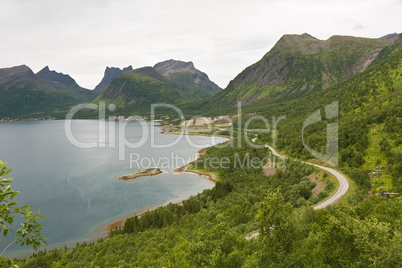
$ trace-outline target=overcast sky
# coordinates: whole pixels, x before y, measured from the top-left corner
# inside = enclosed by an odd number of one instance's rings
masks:
[[[0,0],[0,48],[1,53],[0,68],[26,64],[36,73],[47,64],[51,70],[69,74],[83,87],[93,89],[101,80],[106,66],[124,67],[130,65],[134,68],[153,65],[163,60],[172,59],[194,62],[195,67],[204,72],[215,82],[223,88],[242,70],[262,57],[276,42],[284,34],[301,34],[306,32],[320,39],[327,39],[333,35],[348,35],[375,38],[391,33],[402,31],[402,0],[372,0],[304,1],[256,0],[241,1],[237,0],[204,0],[200,1],[182,0],[115,1],[103,0]]]

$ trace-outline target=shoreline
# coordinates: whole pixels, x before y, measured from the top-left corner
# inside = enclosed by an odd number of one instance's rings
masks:
[[[199,150],[197,159],[181,166],[173,170],[174,173],[191,174],[206,178],[207,179],[212,182],[216,185],[217,180],[214,174],[193,170],[189,170],[188,167],[193,164],[193,163],[204,155],[206,151],[209,147],[206,147]],[[149,209],[143,210],[134,214],[129,214],[123,218],[112,223],[107,225],[107,227],[102,230],[109,232],[123,226],[127,218],[133,217],[137,216],[140,217],[149,211],[155,210],[156,208],[168,205],[170,203],[176,204],[180,204],[189,198],[186,198],[179,201],[173,202],[167,202],[161,205],[155,206]],[[173,134],[176,135],[186,135],[205,136],[212,137],[211,135],[205,134],[192,133],[172,132],[167,132],[167,128],[165,122],[159,122],[161,126],[161,133],[165,135]],[[232,137],[224,136],[218,136],[226,138],[230,140]],[[109,236],[108,234],[105,238],[104,236],[103,239],[107,239]]]
[[[158,205],[153,205],[148,208],[144,209],[140,209],[136,212],[127,213],[125,216],[122,216],[116,219],[111,220],[108,222],[99,227],[93,231],[91,236],[96,236],[96,233],[103,234],[99,236],[98,235],[98,239],[102,239],[104,240],[108,238],[109,238],[109,232],[116,229],[116,228],[120,228],[124,226],[125,221],[129,218],[135,217],[136,216],[140,218],[141,216],[150,211],[152,211],[160,207],[166,206],[171,203],[174,204],[180,204],[184,201],[188,199],[189,198],[180,198],[179,200],[171,201],[166,201],[165,203]]]
[[[146,213],[154,210],[160,207],[166,206],[171,203],[174,204],[181,204],[190,197],[181,198],[175,197],[177,198],[170,201],[167,201],[162,204],[151,205],[145,208],[141,208],[136,211],[129,212],[122,216],[119,216],[113,219],[105,221],[97,227],[96,227],[86,235],[80,238],[56,243],[51,247],[45,249],[51,252],[51,250],[66,246],[67,248],[71,249],[75,247],[78,242],[78,244],[87,243],[95,243],[101,239],[105,240],[109,238],[109,232],[116,228],[123,227],[124,223],[128,218],[137,216],[140,217]],[[21,249],[21,251],[19,250],[13,254],[7,255],[6,253],[6,257],[14,259],[20,259],[28,257],[34,253],[29,249]],[[43,250],[46,248],[41,248],[37,250]]]
[[[180,204],[189,198],[184,198],[174,202],[165,202],[165,204],[152,206],[151,208],[145,209],[135,213],[134,214],[130,213],[118,220],[113,220],[113,222],[104,224],[101,228],[108,233],[106,237],[100,237],[103,239],[107,239],[109,236],[109,232],[116,229],[116,228],[120,228],[124,226],[125,221],[129,218],[137,216],[140,217],[148,212],[167,205],[170,203],[181,205]],[[187,168],[191,165],[198,159],[204,155],[206,151],[209,147],[199,149],[197,159],[181,166],[172,171],[176,173],[189,174],[194,174],[207,179],[212,182],[216,185],[217,181],[215,175],[211,173],[207,173],[194,170],[188,170]],[[107,225],[106,227],[103,226]],[[97,230],[100,231],[102,230]]]
[[[173,170],[174,172],[179,173],[187,173],[195,174],[200,176],[205,177],[209,180],[215,184],[218,182],[214,174],[210,173],[203,172],[196,170],[189,170],[188,167],[190,166],[205,154],[205,153],[208,148],[209,147],[207,147],[198,151],[198,158],[195,160],[191,162],[181,166]]]
[[[107,228],[101,228],[109,234],[102,239],[108,239],[110,230],[115,230],[116,228],[123,227],[125,222],[128,218],[137,216],[140,217],[146,213],[150,211],[155,210],[156,208],[165,206],[171,203],[176,204],[180,204],[189,198],[185,198],[175,202],[167,202],[161,205],[157,205],[152,207],[148,209],[142,210],[133,214],[131,213],[127,214],[125,217],[118,220],[115,220],[111,223],[107,224]],[[189,170],[188,167],[192,165],[196,161],[204,155],[206,151],[209,147],[206,147],[199,150],[197,159],[174,169],[173,172],[178,173],[187,174],[191,174],[203,177],[208,180],[212,182],[216,185],[218,181],[213,173],[208,173],[195,170]],[[211,135],[205,134],[198,134],[194,133],[192,134],[188,133],[174,132],[167,132],[164,122],[160,122],[161,126],[161,133],[165,135],[173,134],[176,135],[184,134],[185,135],[191,135],[206,136],[211,137]],[[223,136],[218,137],[223,137],[231,139],[231,137]]]
[[[160,207],[164,207],[171,203],[180,205],[184,201],[189,199],[190,195],[185,194],[183,195],[179,194],[164,202],[163,201],[159,203],[141,207],[116,216],[97,223],[99,224],[88,230],[88,232],[82,236],[65,241],[53,243],[48,247],[46,247],[46,250],[51,250],[66,246],[71,249],[74,248],[77,243],[90,243],[109,238],[110,231],[123,226],[127,218],[138,216],[139,217],[150,211],[152,211]],[[196,151],[198,155],[195,160],[184,164],[176,168],[169,169],[169,173],[177,173],[176,177],[181,174],[190,174],[201,177],[205,180],[206,179],[215,184],[213,185],[209,183],[207,190],[215,187],[216,182],[215,175],[213,174],[187,169],[195,161],[204,155],[206,150],[210,147],[215,145],[209,143],[206,147]],[[21,250],[17,250],[6,255],[7,256],[18,259],[27,257],[34,253],[30,248],[25,251]],[[164,133],[163,125],[158,122],[159,124],[154,126],[160,129],[160,134],[175,134],[173,133]],[[198,134],[198,136],[206,136],[211,137],[211,135],[203,134],[205,135]],[[117,176],[113,179],[118,180]],[[202,188],[199,192],[202,192]],[[43,251],[43,248],[39,249]],[[222,138],[223,136],[218,136]],[[226,142],[226,140],[221,142]],[[141,177],[148,176],[145,175]]]

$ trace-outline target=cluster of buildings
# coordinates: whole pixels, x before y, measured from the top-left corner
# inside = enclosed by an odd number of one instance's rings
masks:
[[[122,121],[146,121],[146,117],[135,115],[136,116],[131,116],[127,117],[123,116],[111,116],[108,118],[109,120]]]
[[[199,117],[188,120],[183,121],[180,125],[181,126],[187,127],[194,126],[196,127],[199,126],[209,125],[219,123],[231,123],[232,121],[230,117],[228,116],[219,116],[215,117]]]

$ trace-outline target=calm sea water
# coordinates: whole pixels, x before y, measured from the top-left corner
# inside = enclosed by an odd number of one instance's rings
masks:
[[[199,149],[193,146],[205,147],[227,140],[223,138],[212,139],[204,136],[190,136],[191,144],[184,138],[172,146],[165,148],[152,148],[150,139],[152,131],[155,136],[155,143],[162,146],[176,141],[179,136],[160,134],[161,128],[145,122],[147,131],[137,122],[130,122],[123,131],[119,130],[119,122],[110,122],[113,127],[102,132],[101,139],[108,141],[95,148],[83,149],[75,146],[66,138],[64,121],[38,121],[36,122],[16,122],[0,123],[0,160],[8,162],[8,167],[14,169],[9,176],[14,178],[12,188],[22,193],[16,199],[19,205],[30,205],[33,210],[40,209],[41,214],[48,217],[41,220],[43,227],[43,236],[48,238],[49,249],[65,245],[69,246],[74,245],[77,241],[94,240],[105,235],[105,227],[114,220],[123,218],[134,213],[160,205],[181,200],[213,187],[213,183],[199,176],[174,173],[173,169],[190,160],[194,160]],[[95,120],[72,120],[72,133],[77,141],[86,143],[99,141],[99,122]],[[132,181],[120,181],[115,178],[137,169],[156,166],[162,167],[164,173],[156,176],[140,178]],[[124,160],[119,160],[119,141],[125,140],[132,143],[138,142],[145,132],[149,132],[141,148],[125,148]],[[9,249],[6,255],[12,256],[32,252],[28,249],[17,246]],[[11,240],[11,235],[3,241],[0,241],[1,251]],[[109,134],[113,128],[116,138],[109,141]],[[130,153],[133,161],[130,168]],[[117,144],[113,149],[113,141]],[[143,164],[142,168],[136,164]]]

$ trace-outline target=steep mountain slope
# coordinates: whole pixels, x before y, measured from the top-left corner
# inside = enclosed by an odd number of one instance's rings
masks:
[[[45,116],[49,115],[56,116],[63,112],[69,107],[78,102],[72,96],[61,91],[45,82],[35,75],[29,67],[24,65],[15,67],[0,69],[0,118],[26,118],[40,116]]]
[[[259,61],[248,67],[232,80],[226,89],[219,93],[211,99],[210,103],[230,106],[234,106],[238,100],[246,105],[269,99],[292,99],[308,94],[313,91],[325,89],[367,69],[370,64],[377,59],[378,55],[382,48],[393,43],[397,37],[391,36],[384,38],[374,39],[345,36],[333,36],[327,40],[320,40],[306,33],[301,35],[284,35],[266,55]],[[205,106],[205,102],[199,106]]]
[[[305,160],[314,156],[306,149],[306,145],[322,154],[326,154],[328,134],[327,125],[335,122],[339,124],[339,133],[336,140],[339,145],[339,165],[355,182],[361,195],[370,190],[379,194],[382,190],[393,192],[402,192],[402,155],[401,151],[402,137],[402,36],[394,44],[383,49],[378,56],[378,61],[374,63],[366,70],[323,91],[317,92],[301,98],[258,106],[250,107],[266,118],[282,116],[287,116],[278,126],[277,147],[288,155]],[[328,118],[326,106],[334,102],[338,105],[336,117]],[[304,129],[304,124],[318,109],[320,113],[320,120]],[[272,143],[272,137],[268,135],[260,135],[261,140]],[[261,122],[254,124],[255,128],[266,128]]]
[[[153,67],[153,68],[163,76],[170,85],[177,89],[184,98],[189,99],[193,99],[198,100],[207,98],[212,96],[222,90],[221,88],[211,81],[209,80],[208,76],[204,73],[195,68],[193,62],[187,62],[172,60],[173,59],[158,63]]]
[[[110,84],[113,80],[115,78],[123,72],[133,70],[132,66],[131,65],[122,69],[115,67],[106,67],[104,74],[104,76],[101,81],[95,88],[95,93],[96,91],[98,95],[102,93],[104,89],[106,89]]]
[[[68,75],[54,71],[50,70],[48,66],[46,66],[40,71],[36,74],[38,78],[40,78],[42,82],[52,87],[57,88],[61,92],[71,96],[75,99],[81,101],[90,101],[94,99],[96,94],[94,91],[83,88],[78,85],[75,80]]]

